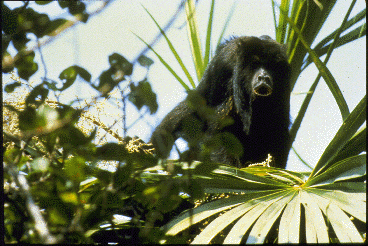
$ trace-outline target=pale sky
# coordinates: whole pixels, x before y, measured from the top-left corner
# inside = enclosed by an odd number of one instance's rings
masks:
[[[165,25],[175,12],[181,0],[159,1],[148,0],[134,1],[116,0],[101,13],[62,35],[42,49],[43,54],[47,67],[48,77],[57,81],[60,73],[63,69],[76,64],[85,68],[92,74],[92,80],[97,79],[101,72],[109,67],[108,62],[108,56],[115,52],[124,56],[129,60],[133,60],[146,46],[133,35],[132,31],[141,37],[148,43],[159,33],[157,28],[141,5],[147,8],[161,26]],[[316,164],[319,158],[342,124],[341,116],[337,105],[325,82],[321,79],[312,100],[293,146],[306,161],[312,166]],[[334,52],[327,66],[335,78],[345,98],[351,112],[366,93],[366,38],[364,37],[354,42],[339,48]],[[137,135],[147,142],[154,128],[158,125],[162,118],[186,97],[185,90],[167,70],[152,52],[148,52],[146,55],[155,61],[150,70],[148,78],[158,98],[159,110],[154,116],[145,115],[145,121],[138,121],[128,132],[129,136]],[[237,36],[255,36],[268,35],[275,39],[274,25],[270,0],[239,0],[233,16],[225,33],[224,37]],[[167,34],[193,77],[196,77],[189,48],[185,23],[185,14],[183,11]],[[314,44],[339,27],[344,16],[350,5],[350,1],[337,1],[332,13]],[[224,0],[216,0],[212,34],[212,41],[215,46],[228,14],[234,1]],[[300,77],[292,93],[307,92],[317,74],[317,70],[312,63]],[[208,16],[211,0],[201,0],[198,5],[197,12],[200,34],[203,43],[205,39]],[[174,69],[186,82],[185,77],[163,38],[153,47]],[[64,12],[59,9],[57,1],[45,6],[37,6],[32,0],[29,5],[37,11],[41,10],[58,16]],[[300,162],[292,150],[289,156],[287,169],[298,171],[309,171]],[[63,98],[66,102],[73,99],[73,94],[83,95],[88,98],[90,92],[81,87],[76,87],[67,90]],[[291,119],[295,118],[305,95],[293,95],[291,99]],[[134,108],[128,107],[128,126],[139,117]],[[144,70],[135,66],[133,74],[133,81],[139,81],[144,75]],[[365,8],[365,1],[358,0],[351,15],[353,16]],[[45,74],[39,62],[39,71],[30,79],[37,81]],[[12,6],[19,6],[19,3],[11,2]],[[40,56],[36,51],[36,60],[39,61]],[[176,154],[172,154],[171,158],[177,158]],[[149,122],[151,126],[144,123]]]

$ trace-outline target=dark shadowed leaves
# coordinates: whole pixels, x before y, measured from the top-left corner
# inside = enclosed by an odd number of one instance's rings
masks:
[[[152,59],[148,58],[147,56],[141,55],[138,59],[139,64],[144,67],[148,68],[154,63]]]
[[[131,75],[133,70],[133,65],[125,58],[119,54],[115,53],[109,56],[109,58],[110,68],[102,72],[99,78],[99,85],[97,86],[92,86],[96,89],[101,92],[103,96],[105,96],[117,86],[119,82],[124,81],[126,75]]]
[[[53,32],[55,30],[60,26],[67,22],[67,20],[65,19],[57,19],[50,21],[49,25],[47,27],[46,31],[45,31],[47,35],[52,36],[53,36],[57,34]]]
[[[36,4],[41,5],[46,5],[54,1],[36,1],[35,0]]]
[[[36,86],[28,95],[25,101],[27,105],[33,104],[37,106],[37,107],[41,105],[46,99],[48,95],[49,91],[46,88],[45,89],[43,84],[39,84],[41,85]],[[36,99],[40,99],[41,100],[36,100]]]
[[[62,88],[59,90],[62,91],[68,88],[75,82],[77,75],[81,76],[84,80],[90,82],[91,78],[91,74],[86,70],[83,68],[76,65],[75,65],[68,68],[61,72],[61,73],[59,76],[60,79],[65,81]]]
[[[39,117],[37,117],[36,109],[35,109],[32,107],[26,107],[23,111],[19,112],[19,129],[22,130],[32,130],[36,128],[41,125],[41,126],[45,124],[44,123]]]
[[[31,8],[27,8],[25,9],[21,9],[17,17],[18,23],[20,30],[21,30],[34,33],[38,38],[44,37],[43,36],[47,35],[46,30],[50,22],[50,18],[45,14],[41,14],[35,11]]]
[[[218,134],[218,139],[222,146],[224,146],[231,155],[239,157],[243,154],[243,147],[239,140],[232,134],[228,132],[224,132],[220,134]]]
[[[149,109],[151,114],[155,113],[156,112],[158,107],[157,102],[156,94],[153,92],[150,83],[145,79],[138,83],[138,86],[135,86],[134,83],[130,84],[131,93],[129,95],[129,100],[140,110],[144,105],[148,106]]]
[[[4,90],[8,93],[10,93],[14,91],[15,89],[16,88],[22,85],[21,84],[20,82],[15,82],[7,85],[6,85]]]
[[[26,36],[27,33],[22,31],[17,33],[12,37],[13,44],[15,48],[19,51],[23,49],[30,40]]]
[[[82,131],[77,128],[73,126],[69,125],[70,126],[65,127],[60,130],[59,137],[60,138],[59,143],[65,148],[74,148],[88,143],[91,142],[95,135],[95,132],[92,133],[91,136],[85,136],[85,135]]]
[[[27,80],[38,70],[38,64],[34,62],[35,52],[31,52],[27,55],[23,55],[25,56],[20,55],[20,56],[15,62],[15,67],[17,68],[18,72],[18,74],[22,79]]]
[[[133,65],[124,57],[119,54],[115,53],[113,53],[113,54],[109,56],[109,62],[111,66],[117,70],[121,70],[124,74],[125,75],[131,75],[133,70]]]
[[[63,8],[68,8],[70,14],[74,15],[79,14],[83,14],[84,10],[85,12],[86,7],[84,3],[80,1],[58,1],[60,7]]]
[[[128,153],[124,145],[119,144],[115,143],[106,143],[106,144],[102,146],[97,148],[96,153],[96,157],[100,159],[107,160],[111,160],[122,161],[126,159],[128,154]]]
[[[5,5],[3,1],[1,3],[1,13],[3,18],[2,19],[2,30],[5,34],[14,35],[17,30],[18,24],[17,20],[17,16],[16,11],[12,10],[11,10]]]

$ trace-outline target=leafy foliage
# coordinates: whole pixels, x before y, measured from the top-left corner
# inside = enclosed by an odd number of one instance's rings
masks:
[[[110,68],[102,72],[95,84],[92,79],[91,73],[82,67],[74,65],[62,70],[57,81],[45,78],[34,87],[28,80],[38,69],[34,51],[27,50],[29,39],[25,38],[28,33],[33,33],[39,38],[51,34],[67,21],[52,20],[45,14],[40,14],[28,7],[27,2],[21,7],[10,10],[2,1],[2,9],[8,17],[5,22],[3,36],[5,43],[2,50],[4,57],[10,58],[9,63],[3,65],[3,72],[10,72],[14,67],[19,75],[12,74],[15,81],[5,86],[5,92],[14,95],[18,101],[5,101],[4,142],[5,220],[6,242],[49,243],[68,243],[93,242],[98,232],[104,231],[100,225],[110,223],[119,211],[129,216],[131,222],[122,226],[132,228],[126,231],[127,236],[142,223],[153,223],[163,217],[156,215],[175,209],[182,200],[176,191],[169,191],[174,205],[161,204],[156,201],[149,204],[144,203],[153,195],[146,191],[158,186],[153,182],[146,182],[140,175],[143,170],[156,164],[157,160],[152,154],[151,147],[138,139],[128,137],[122,138],[112,132],[99,121],[88,117],[88,104],[83,108],[74,106],[72,101],[70,105],[50,100],[50,92],[59,95],[75,85],[79,77],[100,93],[93,101],[109,97],[120,83],[125,83],[126,90],[122,95],[122,101],[128,98],[140,109],[146,105],[153,114],[157,109],[156,96],[151,87],[147,77],[136,84],[130,78],[135,66],[122,55],[115,53],[108,57]],[[72,2],[58,2],[61,8],[67,8],[72,15],[84,14],[82,21],[87,21],[88,15],[85,11],[85,4],[79,0]],[[114,135],[120,143],[96,144],[96,135],[100,128]],[[89,119],[95,124],[95,129],[86,134],[86,130],[76,125]],[[154,61],[142,54],[138,62],[148,70]],[[6,49],[11,42],[16,48],[18,53],[12,59]],[[116,166],[116,171],[112,172],[101,169],[101,162]],[[31,89],[17,98],[16,91],[23,89],[27,84]],[[162,201],[163,192],[157,191],[155,197]],[[152,240],[148,231],[146,236],[142,236],[142,241]],[[36,4],[48,5],[51,1],[40,1]],[[147,222],[141,221],[141,215]],[[120,223],[114,222],[114,227]],[[36,233],[30,233],[34,228]]]
[[[152,115],[158,106],[147,75],[143,80],[135,82],[131,78],[137,65],[116,52],[108,57],[110,67],[93,80],[91,73],[84,68],[76,65],[60,70],[59,80],[55,81],[47,77],[33,85],[30,78],[40,69],[34,48],[29,48],[30,37],[36,37],[35,42],[46,36],[56,36],[71,23],[65,19],[51,19],[47,14],[39,13],[28,6],[29,2],[25,1],[21,7],[11,9],[2,1],[1,8],[3,17],[2,50],[2,73],[12,73],[13,82],[4,86],[5,94],[16,99],[3,102],[4,221],[5,243],[101,243],[106,242],[137,243],[179,243],[196,242],[200,243],[217,242],[233,243],[246,242],[360,242],[365,241],[366,187],[362,180],[366,180],[366,143],[366,129],[363,125],[366,115],[366,100],[365,96],[352,112],[341,110],[345,121],[311,173],[299,173],[256,165],[242,170],[215,163],[186,162],[157,159],[150,145],[137,138],[122,137],[89,112],[90,108],[111,99],[118,87],[120,96],[117,102],[124,104],[128,98],[139,111],[146,106]],[[346,18],[342,26],[311,49],[311,44],[336,1],[293,1],[290,15],[280,14],[276,29],[278,42],[288,42],[292,62],[300,72],[313,62],[328,81],[340,105],[345,104],[326,66],[327,60],[321,64],[319,57],[332,54],[333,49],[365,35],[365,24],[351,32],[347,30],[365,16],[365,10],[350,19]],[[214,1],[211,6],[204,57],[201,52],[193,1],[187,1],[186,6],[191,45],[199,80],[209,60],[211,47],[210,41]],[[78,86],[79,77],[99,94],[83,106],[76,106],[78,99],[67,104],[50,100],[51,93],[59,96],[73,86]],[[90,15],[86,10],[86,3],[79,1],[58,1],[58,6],[86,23]],[[222,143],[237,146],[227,135],[208,140],[208,146]],[[308,96],[291,131],[295,136],[309,101]],[[142,55],[137,62],[148,71],[154,61]],[[279,11],[289,13],[289,1],[282,1]],[[113,136],[117,142],[103,142],[107,133]],[[39,5],[48,5],[54,1],[35,1]],[[102,169],[101,164],[114,166],[114,170]],[[10,43],[17,49],[13,55],[9,48]],[[93,126],[88,130],[82,126],[87,122]],[[194,88],[194,79],[187,77],[190,84]],[[201,108],[201,104],[194,101],[193,106]],[[339,39],[342,30],[348,33]],[[174,47],[165,35],[170,48]],[[324,10],[315,15],[322,5]],[[189,90],[184,80],[179,80]],[[203,114],[211,114],[203,108]],[[98,139],[101,130],[105,134]],[[163,57],[156,53],[163,63]],[[222,124],[229,124],[228,118]],[[235,147],[233,153],[240,153]],[[172,73],[177,74],[167,65]]]

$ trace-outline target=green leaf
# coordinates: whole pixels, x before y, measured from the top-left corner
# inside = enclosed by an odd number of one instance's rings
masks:
[[[311,176],[313,176],[322,170],[326,169],[329,165],[331,160],[335,157],[345,144],[356,132],[366,119],[366,95],[363,98],[343,123],[333,139],[327,147],[317,164],[312,172]]]
[[[285,43],[287,32],[287,25],[288,23],[285,17],[286,14],[289,13],[290,4],[290,0],[282,0],[279,8],[280,10],[278,25],[276,25],[275,6],[274,1],[272,1],[273,8],[273,12],[275,24],[276,36],[276,41],[282,44]]]
[[[367,25],[363,24],[339,38],[339,40],[337,40],[336,46],[335,48],[339,47],[343,45],[356,40],[357,39],[366,35],[366,26]],[[319,57],[320,57],[327,53],[331,44],[327,44],[334,39],[337,33],[338,32],[339,32],[341,27],[337,28],[337,29],[327,36],[315,46],[314,50]],[[348,21],[346,22],[341,31],[342,32],[344,32],[354,25],[366,17],[366,9],[364,9]],[[306,68],[312,61],[310,57],[308,56],[306,60],[307,61],[303,66],[302,70]]]
[[[87,179],[81,182],[79,187],[80,187],[78,192],[83,194],[82,192],[88,189],[89,188],[94,186],[94,185],[99,183],[100,182],[98,178],[94,177]],[[98,170],[97,176],[100,171],[103,172],[106,170]],[[109,180],[108,183],[110,180],[109,178]]]
[[[255,221],[262,222],[257,225],[261,227],[263,220],[257,220],[261,214],[266,214],[268,217],[269,205],[272,211],[281,212],[281,210],[273,209],[272,208],[275,204],[279,205],[282,203],[275,203],[280,200],[279,193],[265,196],[264,199],[265,202],[261,204],[257,202],[257,199],[253,199],[248,202],[246,202],[241,205],[234,208],[217,218],[212,222],[196,237],[192,243],[208,244],[216,235],[237,219],[242,216],[235,224],[225,239],[224,244],[239,244],[243,236],[249,229],[254,222]],[[260,229],[254,226],[251,233],[257,231]],[[272,223],[270,225],[274,223],[270,220],[267,221]],[[262,227],[265,228],[267,231],[267,227]],[[289,199],[286,195],[286,199]],[[248,216],[243,216],[245,214]]]
[[[366,172],[366,154],[361,154],[363,155],[353,156],[333,164],[329,167],[319,172],[308,180],[305,185],[308,186],[317,186],[338,181],[346,180],[354,178],[363,176]]]
[[[58,90],[62,91],[70,87],[75,81],[77,77],[77,75],[79,75],[85,80],[89,82],[90,82],[91,78],[91,74],[88,71],[81,67],[76,65],[72,66],[71,66],[62,71],[59,76],[59,79],[63,80],[65,79],[66,80],[64,83],[62,88]]]
[[[159,54],[147,43],[140,37],[134,33],[133,33],[136,37],[140,39],[143,43],[145,43],[150,50],[152,50],[159,59],[161,62],[170,72],[179,82],[186,90],[187,91],[189,91],[190,90],[188,86],[177,74]]]
[[[49,218],[52,222],[54,224],[58,225],[62,225],[66,226],[68,223],[67,217],[60,211],[56,208],[49,208],[48,210]]]
[[[283,209],[288,203],[294,195],[295,192],[285,192],[285,194],[277,194],[281,197],[273,201],[258,218],[253,227],[248,237],[247,244],[264,243],[267,235],[272,226],[283,210]],[[236,224],[233,228],[233,230],[237,229],[235,228]],[[244,218],[243,221],[248,220]],[[265,204],[267,205],[270,201]]]
[[[49,92],[48,89],[44,88],[44,87],[43,83],[34,88],[28,95],[25,100],[27,106],[28,105],[35,104],[37,107],[42,104],[43,104],[47,97]],[[41,96],[41,100],[35,100],[40,96]]]
[[[347,214],[344,213],[340,207],[340,204],[336,203],[336,199],[334,198],[330,199],[326,199],[326,197],[320,196],[310,193],[310,198],[316,202],[317,202],[319,207],[324,213],[332,227],[334,231],[337,236],[340,243],[353,242],[358,242],[362,243],[363,239],[355,226],[350,219]],[[366,210],[366,206],[364,202],[364,205],[363,210]],[[318,230],[320,227],[315,228]],[[347,199],[350,200],[352,199]]]
[[[74,66],[72,66],[62,71],[60,75],[59,74],[59,79],[64,80],[64,79],[66,80],[63,85],[63,86],[60,90],[62,91],[70,87],[74,82],[76,80],[77,74],[74,68]]]
[[[278,241],[279,244],[294,243],[294,244],[299,243],[300,239],[300,235],[301,213],[301,209],[300,196],[296,195],[292,199],[286,206],[282,216],[281,217],[279,228]]]
[[[9,73],[14,70],[13,57],[6,51],[8,47],[10,42],[10,38],[7,38],[6,35],[3,35],[2,40],[2,72],[5,73]]]
[[[364,241],[359,232],[348,216],[337,206],[335,204],[331,204],[327,209],[327,215],[330,221],[335,233],[337,236],[340,243],[363,243]]]
[[[320,186],[321,188],[334,191],[341,191],[351,193],[365,193],[366,191],[366,187],[364,183],[362,182],[344,181],[346,182],[339,182],[321,185]]]
[[[26,45],[30,40],[31,39],[27,38],[26,33],[25,31],[21,31],[17,33],[16,32],[15,36],[11,36],[13,37],[12,40],[14,46],[17,50],[18,51],[22,51],[26,46]],[[17,52],[19,53],[18,55],[20,56],[24,54],[24,53],[20,52],[22,53]],[[16,60],[15,63],[17,62]]]
[[[62,19],[58,18],[59,19],[52,20],[47,27],[46,31],[45,32],[46,34],[50,36],[54,36],[58,34],[54,32],[55,30],[67,22],[67,20],[66,19]]]
[[[63,169],[65,174],[72,180],[79,183],[80,182],[84,180],[86,176],[85,171],[86,173],[86,160],[83,158],[79,156],[75,156],[77,157],[73,157],[65,161],[64,169]]]
[[[243,150],[241,142],[232,134],[227,132],[225,132],[220,135],[220,141],[222,146],[224,146],[229,153],[230,154],[234,156],[239,157],[243,155]]]
[[[10,84],[8,84],[6,85],[4,90],[8,93],[12,93],[17,87],[21,86],[21,83],[19,82],[14,82]]]
[[[111,91],[115,88],[114,87],[119,83],[113,79],[113,73],[111,67],[110,69],[103,71],[99,77],[99,84],[96,88],[101,94],[105,96],[106,95]]]
[[[91,74],[85,69],[79,66],[74,66],[74,68],[78,75],[82,77],[85,81],[90,82],[91,80]]]
[[[323,186],[322,189],[310,189],[309,191],[313,193],[315,199],[319,202],[323,203],[327,202],[327,204],[323,205],[325,209],[331,203],[335,204],[348,213],[366,224],[366,188],[364,182],[347,182],[348,184],[353,186],[356,189],[350,189],[350,191],[346,192],[338,190],[341,183],[335,183],[327,186]],[[325,190],[324,187],[328,187],[334,190]],[[338,188],[335,190],[332,188]]]
[[[5,131],[3,132],[4,138],[4,142],[6,142],[10,141],[14,143],[17,148],[21,148],[23,144],[21,139]],[[37,150],[33,148],[29,147],[29,145],[27,145],[24,150],[25,150],[26,153],[33,158],[37,158],[43,155]],[[22,156],[22,158],[25,157],[27,156]],[[5,153],[4,156],[5,158]]]
[[[234,135],[234,134],[227,132],[222,132],[215,135],[205,143],[206,147],[210,149],[206,150],[212,152],[213,150],[217,148],[224,147],[229,153],[230,154],[235,157],[239,157],[243,155],[243,151],[244,151],[241,143]],[[195,131],[193,135],[198,135]],[[201,129],[196,130],[200,132]],[[196,128],[191,128],[194,129]]]
[[[74,192],[64,192],[59,195],[62,201],[66,203],[70,203],[74,205],[78,205],[79,203],[77,194]]]
[[[58,1],[59,6],[63,9],[69,6],[69,2],[67,1]]]
[[[290,19],[288,19],[289,23],[293,28],[295,32],[299,34],[298,38],[308,52],[312,59],[329,88],[333,95],[339,107],[343,120],[345,120],[349,114],[349,110],[346,102],[339,87],[336,82],[330,71],[325,64],[321,62],[321,61],[317,55],[310,47],[306,41],[303,37],[299,29],[294,25]]]
[[[270,193],[269,191],[265,192],[261,192],[249,194],[244,197],[236,196],[231,197],[227,199],[221,199],[213,202],[207,203],[195,208],[191,211],[187,211],[183,213],[177,217],[167,224],[165,226],[166,231],[166,235],[176,235],[180,232],[184,230],[191,225],[191,220],[193,224],[195,224],[211,216],[220,212],[236,206],[240,204],[248,198],[249,199],[260,197]]]
[[[157,22],[149,12],[146,8],[143,7],[145,10],[150,16],[157,26],[167,42],[168,45],[171,51],[175,57],[182,69],[186,75],[189,81],[192,86],[192,88],[195,88],[195,84],[192,78],[179,55],[169,39],[168,38],[164,31],[161,28]],[[163,61],[157,53],[155,51],[155,53],[159,58],[161,62]],[[152,48],[146,44],[151,50],[152,50]],[[169,70],[170,72],[173,71],[171,68]],[[168,68],[168,65],[163,64]],[[142,38],[141,40],[143,41]],[[174,76],[176,77],[175,74]]]
[[[366,24],[363,24],[346,34],[342,36],[337,40],[336,44],[335,49],[349,43],[358,39],[365,36],[366,34]],[[320,57],[326,54],[331,47],[332,44],[326,44],[328,45],[319,48],[319,47],[314,48],[316,54]],[[302,67],[302,71],[306,68],[313,62],[309,55],[308,56]]]
[[[113,54],[109,56],[109,60],[110,66],[116,68],[114,69],[120,70],[124,72],[124,75],[131,75],[133,70],[133,65],[124,57],[119,54],[115,53],[113,53]]]
[[[293,146],[292,149],[302,163],[306,166],[312,170],[313,170],[313,167],[308,164],[298,153]]]
[[[93,140],[91,139],[93,138],[85,136],[85,134],[79,129],[74,126],[70,125],[64,127],[58,132],[59,136],[59,143],[65,148],[74,149],[72,148],[80,147],[89,143]],[[94,136],[94,132],[90,135]]]
[[[187,19],[187,26],[189,37],[189,43],[191,48],[194,65],[196,69],[198,82],[202,77],[205,69],[203,66],[203,60],[201,48],[201,44],[199,35],[195,9],[195,4],[193,0],[189,0],[185,2],[185,7]],[[192,83],[193,88],[196,87]],[[213,8],[213,6],[210,7]],[[210,17],[211,19],[211,14]]]
[[[36,4],[41,5],[46,5],[54,1],[36,1],[35,0]]]
[[[19,56],[19,58],[15,60],[15,67],[17,68],[19,77],[25,80],[28,80],[38,69],[38,64],[34,62],[35,53],[33,51],[26,55],[22,55],[18,54]]]
[[[97,148],[96,153],[96,157],[102,160],[110,160],[123,161],[127,159],[128,155],[128,153],[124,145],[119,144],[115,143],[107,143],[102,146]]]
[[[199,243],[204,244],[219,242],[218,235],[226,229],[230,229],[223,243],[240,244],[244,239],[248,243],[259,243],[276,240],[275,233],[278,226],[278,243],[300,243],[305,237],[308,242],[329,242],[330,238],[327,225],[334,223],[331,227],[339,233],[345,230],[352,230],[346,233],[352,242],[362,242],[357,229],[351,221],[345,225],[336,220],[340,216],[344,216],[343,220],[348,219],[347,213],[364,222],[366,217],[365,200],[365,184],[354,182],[346,183],[346,177],[353,177],[347,173],[356,173],[354,165],[347,165],[341,162],[325,172],[327,177],[332,177],[332,180],[321,179],[312,187],[301,179],[295,172],[265,167],[250,167],[242,169],[220,165],[209,173],[192,166],[200,166],[196,161],[189,167],[183,166],[183,170],[192,170],[192,179],[200,183],[206,193],[215,194],[230,193],[227,198],[205,203],[189,211],[184,212],[170,222],[163,228],[168,236],[174,236],[187,229],[189,226],[219,214],[214,220],[207,225],[202,223],[206,228],[195,237],[193,244]],[[330,206],[338,210],[339,216],[332,214],[328,210]],[[346,238],[340,235],[338,240],[346,242]],[[301,227],[302,222],[305,217],[305,226]],[[277,221],[281,221],[279,225],[273,226]],[[265,184],[270,185],[265,190]],[[305,231],[299,230],[305,227]],[[361,160],[366,158],[362,155]]]
[[[45,14],[39,14],[34,20],[34,24],[33,31],[38,38],[40,38],[48,34],[47,30],[50,25],[51,22],[49,16]]]
[[[209,62],[210,55],[211,49],[211,40],[212,26],[214,10],[215,0],[212,0],[211,4],[211,8],[210,12],[209,17],[207,28],[206,41],[205,50],[205,54],[203,60],[203,65],[202,70],[204,71],[201,71],[202,77],[205,70],[206,69]],[[201,78],[198,78],[199,82]]]
[[[307,243],[328,243],[329,241],[328,233],[328,229],[321,210],[318,205],[316,200],[311,198],[308,192],[303,191],[299,194],[301,194],[301,201],[305,209],[306,223],[305,228],[306,226],[306,239]]]
[[[139,64],[144,67],[148,68],[154,63],[152,59],[148,58],[147,56],[141,55],[138,59]]]
[[[16,9],[12,10],[5,5],[4,2],[1,2],[1,13],[4,18],[2,18],[2,31],[6,34],[11,35],[15,34],[18,30],[17,14],[17,10]]]
[[[135,86],[133,82],[130,85],[131,92],[128,97],[131,102],[140,110],[144,105],[148,106],[149,109],[151,114],[155,113],[157,111],[158,107],[156,94],[153,92],[150,84],[147,80],[146,78],[138,83],[138,86]]]
[[[19,112],[19,117],[18,115],[19,121],[19,129],[22,130],[33,130],[37,128],[37,127],[41,125],[42,127],[45,123],[44,122],[40,122],[40,120],[37,116],[36,109],[35,109],[32,107],[26,107],[24,110]]]
[[[43,157],[39,157],[39,158],[34,159],[30,164],[33,170],[36,171],[46,172],[47,171],[50,164],[50,162],[47,158]]]
[[[351,157],[359,154],[365,151],[366,149],[366,126],[365,126],[357,132],[344,146],[338,153],[330,162],[333,163],[340,161],[349,157]]]
[[[26,163],[30,161],[30,157],[22,155],[18,163],[14,163],[17,158],[21,153],[20,149],[16,148],[13,148],[6,150],[4,154],[3,152],[4,161],[5,163],[12,164],[17,164],[19,167]]]
[[[48,89],[54,91],[58,91],[58,89],[56,85],[57,83],[54,81],[49,82],[45,80],[45,81],[42,82],[47,86]]]
[[[86,8],[85,4],[81,1],[70,1],[69,4],[69,10],[70,14],[75,15],[80,14],[84,12]]]

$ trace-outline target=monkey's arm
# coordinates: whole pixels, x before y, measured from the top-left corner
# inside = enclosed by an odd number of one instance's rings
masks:
[[[183,119],[185,119],[189,117],[193,114],[193,110],[189,108],[186,101],[183,101],[177,106],[169,113],[165,117],[160,124],[155,130],[152,135],[150,141],[153,145],[156,150],[157,155],[162,158],[167,158],[169,154],[176,139],[179,138],[179,134],[182,127],[182,123]]]

